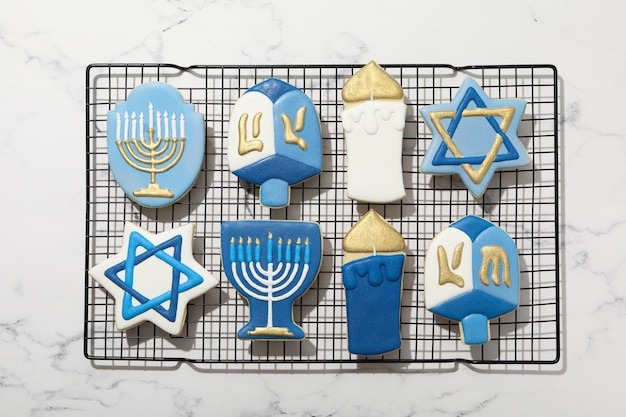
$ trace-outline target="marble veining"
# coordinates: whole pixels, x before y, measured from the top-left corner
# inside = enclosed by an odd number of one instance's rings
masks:
[[[626,193],[625,141],[621,100],[626,93],[623,6],[622,2],[532,1],[513,3],[456,1],[421,3],[402,1],[347,3],[323,0],[302,4],[281,0],[270,2],[234,1],[110,1],[97,3],[74,0],[35,2],[5,2],[0,5],[0,112],[0,166],[3,272],[0,299],[0,403],[5,414],[13,416],[206,415],[235,416],[373,416],[618,415],[623,408],[621,386],[615,379],[624,373],[626,259],[623,248]],[[85,66],[94,62],[170,62],[180,64],[364,63],[372,59],[382,63],[449,63],[457,65],[503,63],[552,63],[558,67],[560,79],[561,195],[563,353],[558,365],[539,367],[477,367],[451,364],[428,370],[366,366],[355,369],[324,371],[252,370],[206,371],[189,365],[118,363],[114,369],[83,358],[84,124]]]

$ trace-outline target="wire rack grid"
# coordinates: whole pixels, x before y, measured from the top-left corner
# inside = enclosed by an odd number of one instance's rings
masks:
[[[369,361],[407,365],[467,362],[474,364],[555,364],[560,359],[559,206],[557,71],[552,65],[475,66],[459,68],[447,65],[381,65],[402,85],[408,107],[403,142],[403,172],[407,196],[401,201],[383,205],[363,204],[346,197],[346,155],[340,116],[342,110],[341,89],[348,78],[362,65],[191,66],[186,68],[164,64],[92,64],[86,70],[86,227],[84,351],[86,358],[107,363],[135,361],[185,361],[211,368],[259,369],[265,365],[309,369],[316,363],[326,370],[331,363],[340,368]],[[126,98],[133,88],[150,80],[173,84],[206,120],[206,154],[201,172],[191,191],[171,207],[151,209],[134,204],[117,185],[109,170],[106,141],[106,113]],[[294,317],[308,335],[304,342],[253,342],[236,339],[236,331],[248,321],[246,301],[236,293],[223,273],[220,254],[220,225],[225,221],[239,219],[274,219],[313,221],[319,223],[324,239],[322,264],[317,280],[294,306]],[[481,216],[505,229],[515,241],[520,255],[521,284],[519,309],[490,322],[491,341],[485,345],[471,348],[462,344],[457,323],[435,316],[425,309],[422,276],[426,250],[433,236],[458,218],[471,214]],[[292,188],[290,206],[273,210],[259,206],[258,187],[239,180],[229,171],[226,151],[229,114],[237,99],[250,87],[272,76],[297,86],[311,98],[320,116],[323,140],[323,173]],[[89,268],[121,250],[124,223],[129,220],[154,233],[190,222],[195,224],[194,255],[221,284],[190,303],[183,335],[171,336],[148,322],[121,333],[114,328],[114,300],[86,273]],[[518,133],[532,159],[531,167],[497,172],[483,196],[475,199],[455,176],[432,176],[419,173],[418,168],[432,137],[418,111],[421,106],[451,101],[465,77],[473,77],[491,98],[522,98],[528,102]],[[403,235],[407,246],[401,309],[402,348],[384,356],[359,357],[348,352],[344,288],[341,282],[342,240],[346,232],[372,207]]]

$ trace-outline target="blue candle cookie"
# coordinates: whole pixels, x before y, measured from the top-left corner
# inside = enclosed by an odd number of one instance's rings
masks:
[[[221,233],[222,259],[226,275],[233,286],[248,302],[250,310],[249,322],[238,331],[238,337],[242,339],[273,340],[299,340],[305,338],[304,330],[293,321],[293,304],[311,286],[317,275],[321,264],[322,254],[322,239],[319,224],[309,222],[262,220],[248,220],[223,222]]]
[[[438,174],[457,174],[469,190],[475,197],[479,197],[484,193],[496,170],[523,167],[530,163],[529,155],[517,135],[517,130],[525,109],[526,101],[519,99],[505,99],[491,100],[474,80],[467,78],[451,102],[423,107],[420,111],[432,133],[433,137],[420,168],[421,173]]]
[[[188,302],[217,285],[218,281],[195,260],[192,251],[194,225],[190,224],[157,234],[153,234],[127,221],[124,231],[123,244],[119,253],[96,265],[89,270],[89,274],[107,290],[115,299],[115,320],[117,329],[121,331],[135,326],[145,321],[149,321],[171,334],[177,335],[182,332],[185,321]]]
[[[426,252],[424,278],[425,307],[432,312],[446,318],[459,321],[462,342],[469,345],[483,344],[490,341],[489,320],[515,310],[519,302],[520,276],[517,250],[514,242],[506,232],[490,222],[475,216],[467,216],[455,222],[435,236]]]
[[[405,256],[404,249],[405,245],[403,237],[375,211],[370,209],[353,227],[344,238],[342,246],[345,254],[345,262],[342,267],[342,276],[346,294],[346,308],[348,332],[348,350],[352,353],[360,355],[379,355],[401,348],[400,319],[400,308]]]
[[[205,140],[204,123],[202,115],[194,111],[193,105],[185,103],[179,91],[174,87],[162,82],[149,82],[136,87],[129,95],[127,101],[116,103],[115,109],[108,112],[107,121],[107,148],[110,168],[115,179],[130,199],[145,207],[163,207],[173,204],[187,193],[194,183],[201,169],[205,151]]]
[[[290,199],[290,186],[301,182],[320,173],[322,166],[322,149],[320,123],[318,115],[312,102],[303,92],[294,86],[274,78],[270,78],[248,89],[236,103],[230,117],[228,155],[230,169],[237,177],[254,184],[260,184],[260,201],[262,205],[274,208],[288,206]]]

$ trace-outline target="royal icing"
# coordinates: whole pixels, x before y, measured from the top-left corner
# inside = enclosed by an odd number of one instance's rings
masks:
[[[401,85],[372,60],[348,80],[342,90],[344,109],[341,116],[347,151],[347,185],[348,197],[356,200],[377,203],[386,203],[402,199],[405,195],[402,167],[402,142],[405,123],[406,106],[404,102],[404,96]]]
[[[233,287],[248,301],[250,312],[249,322],[238,331],[238,337],[242,339],[285,340],[299,340],[305,338],[305,331],[293,321],[293,304],[311,286],[319,271],[322,255],[322,240],[319,224],[307,222],[263,220],[245,220],[222,223],[221,235],[222,257],[225,273]]]
[[[430,311],[440,316],[460,322],[461,340],[467,345],[484,344],[490,340],[489,320],[500,316],[516,309],[519,301],[519,274],[518,253],[514,242],[504,230],[481,218],[474,216],[467,216],[455,222],[435,236],[426,252],[424,275],[425,306]]]
[[[420,172],[432,174],[457,174],[471,193],[476,197],[482,196],[497,169],[524,167],[530,163],[530,157],[517,135],[517,131],[527,103],[520,99],[490,99],[474,80],[467,78],[451,102],[423,107],[420,111],[431,131],[433,137],[420,168]]]
[[[94,266],[89,270],[89,274],[107,290],[115,299],[115,320],[117,329],[121,331],[135,326],[145,321],[151,322],[170,334],[178,335],[182,332],[189,302],[217,285],[218,281],[195,260],[192,251],[194,225],[190,224],[157,234],[153,234],[128,221],[124,228],[123,244],[119,253]]]
[[[369,210],[344,237],[343,246],[346,261],[342,267],[342,278],[346,293],[346,310],[348,330],[348,350],[352,353],[360,355],[380,355],[397,349],[401,346],[400,323],[400,305],[405,254],[403,250],[405,245],[403,237],[374,210]]]
[[[316,110],[310,99],[300,90],[294,86],[274,78],[270,78],[248,89],[236,103],[230,117],[228,155],[230,169],[238,177],[248,182],[261,185],[259,198],[262,205],[274,208],[288,206],[290,199],[290,186],[301,182],[320,173],[322,166],[322,151],[320,121]]]
[[[116,103],[115,108],[107,113],[107,145],[109,164],[114,178],[130,199],[145,207],[161,207],[173,204],[187,193],[194,183],[201,169],[205,151],[204,121],[202,115],[194,111],[193,105],[185,103],[177,88],[161,82],[149,82],[134,88],[126,101]]]

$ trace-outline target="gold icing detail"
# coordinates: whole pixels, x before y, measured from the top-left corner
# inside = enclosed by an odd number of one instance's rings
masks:
[[[503,142],[502,137],[497,133],[495,139],[489,151],[478,169],[474,169],[471,164],[466,163],[460,165],[466,173],[475,184],[479,184],[483,179],[497,156],[498,151]],[[507,132],[515,112],[515,108],[511,107],[503,107],[501,108],[487,108],[465,109],[462,114],[463,117],[479,117],[498,116],[502,118],[500,127],[503,132]],[[455,158],[463,158],[464,156],[441,123],[442,119],[454,118],[457,111],[452,110],[448,111],[435,111],[428,113],[437,131]]]
[[[460,288],[464,288],[464,279],[452,271],[448,265],[448,260],[446,251],[443,246],[438,246],[437,251],[439,267],[439,285],[443,285],[449,283],[459,286]],[[452,269],[456,269],[460,266],[463,247],[465,243],[461,242],[455,247],[452,262]]]
[[[298,110],[296,114],[296,122],[295,131],[299,132],[303,130],[305,121],[306,107],[304,106],[299,109]]]
[[[156,174],[168,171],[179,162],[184,152],[185,142],[186,138],[154,138],[154,128],[148,128],[148,142],[144,139],[117,140],[116,143],[118,149],[125,162],[135,169],[144,172],[149,173],[151,177],[150,183],[144,188],[133,191],[133,195],[139,197],[158,197],[171,198],[175,196],[169,189],[165,189],[156,183]],[[158,148],[164,143],[164,147]]]
[[[244,155],[250,152],[255,151],[261,152],[263,149],[263,143],[261,140],[255,139],[248,141],[247,138],[247,128],[248,114],[244,112],[239,119],[238,128],[239,133],[238,152],[240,155]],[[260,134],[260,120],[261,114],[259,111],[253,118],[253,136],[256,137]]]
[[[497,287],[501,284],[500,277],[500,264],[502,261],[503,271],[502,273],[504,282],[507,287],[511,287],[510,269],[510,265],[507,253],[500,245],[488,245],[481,248],[482,262],[479,273],[480,280],[484,285],[489,286],[489,266],[492,265],[492,270],[491,279]]]
[[[261,112],[257,112],[253,118],[253,124],[252,122],[253,132],[253,137],[256,138],[259,136],[260,132],[260,121],[262,114]]]
[[[464,245],[464,242],[460,242],[455,248],[453,255],[452,265],[452,269],[456,269],[459,267],[462,260],[462,253]]]
[[[149,183],[146,187],[133,191],[133,195],[137,197],[156,197],[171,198],[175,196],[170,190],[166,188],[162,188],[159,184],[155,183]]]
[[[353,103],[372,100],[372,99],[383,100],[403,100],[404,96],[403,90],[399,83],[374,61],[371,61],[358,71],[347,81],[342,89],[342,98],[345,103]]]
[[[292,126],[292,122],[290,118],[287,114],[283,113],[281,114],[281,118],[283,122],[284,128],[284,132],[285,142],[289,144],[294,144],[299,146],[303,150],[307,150],[307,145],[305,140],[299,136],[294,133],[297,132],[301,132],[304,128],[306,108],[304,106],[297,110],[296,116],[295,131],[294,131]]]
[[[265,336],[284,336],[293,337],[293,333],[287,328],[271,327],[258,327],[253,330],[247,332],[248,335]]]
[[[375,247],[377,252],[381,253],[402,251],[405,246],[404,240],[400,234],[374,210],[369,210],[350,230],[343,239],[342,247],[345,252],[354,252],[373,253],[373,247]]]

